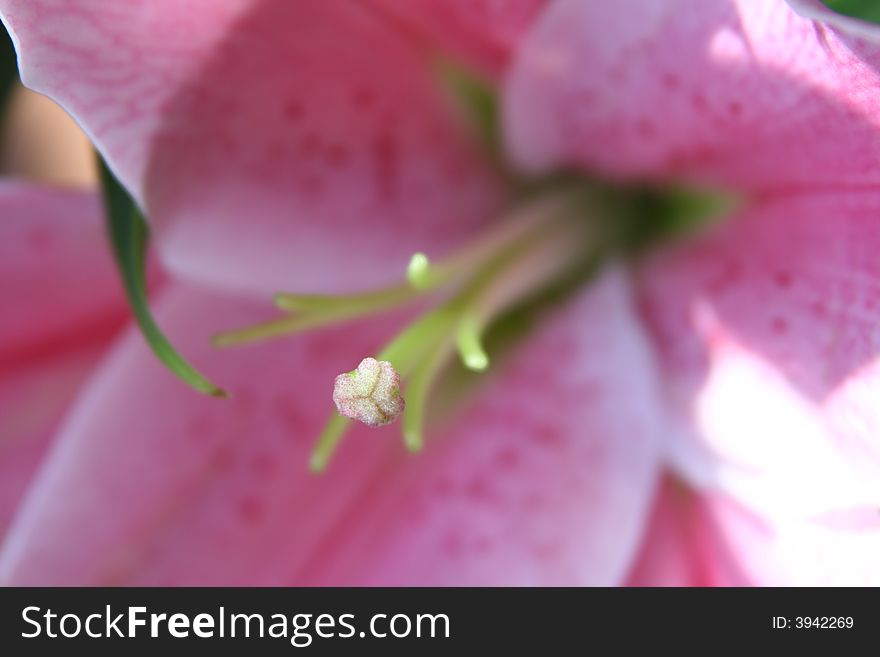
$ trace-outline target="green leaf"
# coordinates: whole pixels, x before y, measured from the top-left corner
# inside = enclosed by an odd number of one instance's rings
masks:
[[[880,3],[876,0],[823,0],[824,4],[835,12],[873,23],[880,23]]]
[[[99,158],[107,229],[130,307],[147,342],[160,361],[182,380],[200,392],[216,397],[228,397],[227,393],[213,384],[185,361],[169,342],[157,325],[149,309],[145,283],[145,255],[149,237],[149,230],[137,206],[107,166],[103,159]]]

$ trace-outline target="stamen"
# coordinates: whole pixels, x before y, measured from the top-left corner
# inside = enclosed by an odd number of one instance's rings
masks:
[[[286,293],[279,293],[274,296],[275,305],[281,310],[289,312],[321,312],[340,309],[371,312],[396,306],[406,302],[416,296],[416,292],[408,284],[392,286],[378,290],[361,294],[332,296],[320,295],[302,295]]]
[[[447,304],[419,318],[402,332],[380,352],[379,359],[391,362],[400,373],[402,377],[407,377],[421,361],[426,351],[438,343],[448,334],[456,319],[456,315],[451,304]]]
[[[404,443],[409,451],[415,453],[422,449],[424,442],[423,433],[425,421],[425,411],[429,394],[441,367],[448,358],[449,346],[443,343],[416,368],[407,386],[407,394],[409,401],[403,417],[403,427]]]
[[[328,325],[340,323],[402,305],[413,300],[429,288],[417,290],[409,285],[396,285],[384,289],[362,294],[344,296],[300,295],[281,293],[276,294],[274,298],[276,306],[285,311],[300,313],[295,315],[283,317],[250,327],[219,333],[212,338],[213,346],[222,347],[238,345],[294,334]]]
[[[428,289],[430,287],[431,281],[429,274],[430,263],[428,257],[423,253],[420,252],[413,255],[407,268],[407,279],[412,288],[421,291]]]
[[[483,328],[473,315],[466,315],[460,320],[456,336],[456,344],[463,363],[469,369],[475,371],[483,371],[487,369],[489,364],[489,358],[481,342],[481,333]]]
[[[408,303],[428,292],[472,277],[481,271],[485,265],[518,244],[529,244],[561,219],[570,218],[572,205],[581,197],[568,193],[534,201],[522,212],[516,214],[458,252],[436,265],[432,265],[424,254],[418,253],[411,258],[407,271],[408,282],[361,294],[342,296],[308,295],[281,293],[274,295],[275,304],[284,311],[300,313],[292,317],[286,316],[251,327],[218,333],[212,340],[213,346],[224,347],[239,345],[293,334],[379,312]]]
[[[352,312],[348,309],[339,308],[307,314],[287,316],[260,324],[242,329],[219,333],[212,338],[212,344],[217,347],[226,347],[254,342],[276,337],[291,335],[313,329],[338,323],[355,318],[362,313]]]

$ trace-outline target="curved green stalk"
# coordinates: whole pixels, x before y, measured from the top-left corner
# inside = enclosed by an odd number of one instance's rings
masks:
[[[168,369],[193,388],[205,394],[216,397],[229,397],[228,393],[211,382],[194,368],[175,350],[156,323],[149,308],[144,275],[146,250],[149,239],[149,229],[134,202],[109,169],[103,159],[99,159],[102,187],[105,206],[106,224],[114,254],[130,307],[146,341],[156,356]]]

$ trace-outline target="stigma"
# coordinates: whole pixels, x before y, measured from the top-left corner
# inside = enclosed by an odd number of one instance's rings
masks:
[[[337,376],[334,383],[333,400],[340,415],[372,427],[384,426],[396,420],[404,410],[405,403],[400,391],[400,375],[389,361],[378,361],[370,356],[363,359],[355,370]]]

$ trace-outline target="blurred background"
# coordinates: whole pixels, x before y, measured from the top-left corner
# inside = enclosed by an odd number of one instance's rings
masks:
[[[19,83],[14,48],[4,28],[0,27],[0,125],[0,176],[25,178],[64,186],[92,187],[97,184],[96,168],[89,141],[70,118],[50,100],[26,89]]]

